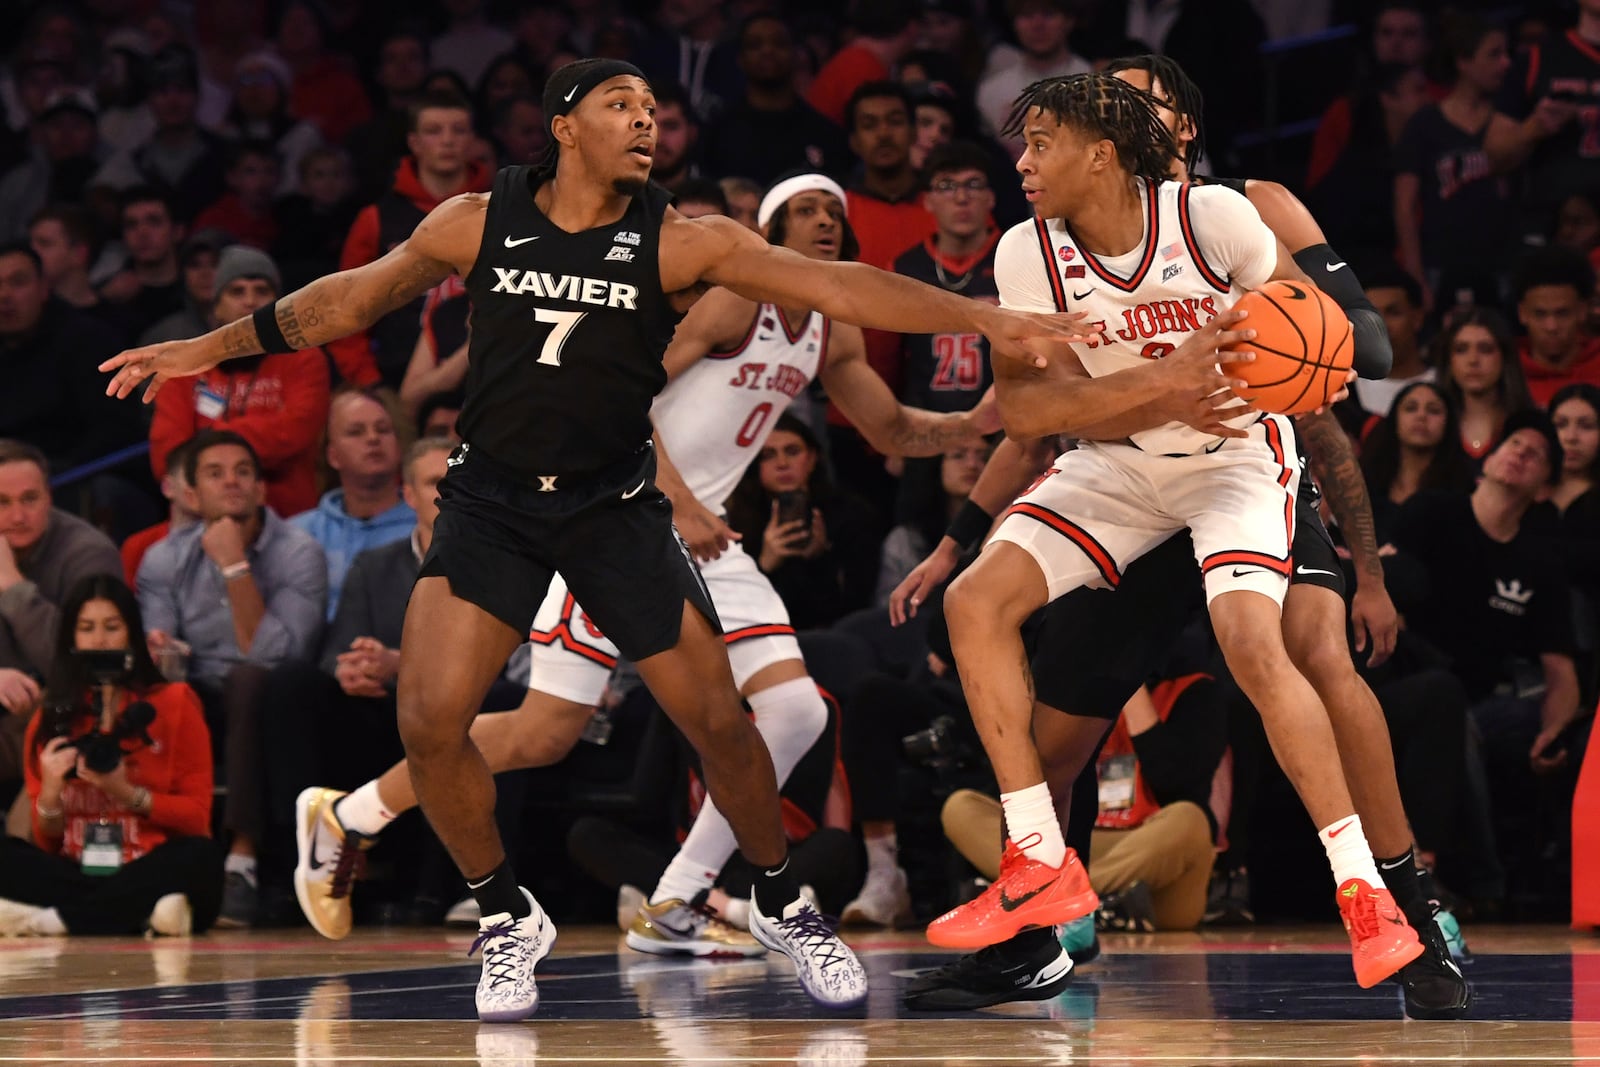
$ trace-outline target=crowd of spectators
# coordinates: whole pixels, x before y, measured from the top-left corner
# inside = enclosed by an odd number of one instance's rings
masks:
[[[359,786],[401,755],[393,699],[405,595],[428,543],[467,368],[472,313],[462,281],[453,278],[359,334],[316,349],[231,360],[140,405],[107,399],[97,364],[124,347],[194,336],[246,315],[317,276],[380,258],[444,199],[488,188],[498,167],[536,163],[549,143],[540,94],[548,72],[583,55],[631,59],[651,77],[657,102],[654,174],[687,214],[724,213],[755,228],[761,193],[800,168],[831,174],[846,188],[851,257],[991,301],[996,238],[1027,215],[1002,127],[1022,86],[1142,52],[1172,55],[1204,89],[1210,171],[1280,180],[1301,195],[1384,318],[1395,356],[1388,379],[1357,383],[1337,411],[1360,454],[1403,632],[1394,658],[1365,671],[1387,714],[1417,846],[1443,898],[1473,916],[1562,917],[1573,789],[1600,683],[1600,4],[1413,0],[524,0],[228,0],[24,0],[7,6],[0,97],[0,806],[10,810],[0,874],[0,933],[180,931],[294,921],[292,800],[304,785]],[[942,457],[905,461],[877,453],[815,384],[780,420],[727,504],[727,520],[784,600],[830,706],[830,727],[786,790],[795,840],[817,834],[814,887],[827,910],[882,926],[937,914],[995,871],[999,838],[993,792],[933,610],[892,629],[888,594],[942,538],[996,442],[975,437]],[[1311,835],[1202,626],[1125,712],[1102,752],[1092,870],[1112,929],[1180,928],[1271,915],[1329,916],[1286,842]],[[623,664],[577,748],[558,765],[502,776],[499,818],[551,912],[596,919],[648,887],[700,796],[692,758]],[[969,410],[992,380],[982,336],[866,334],[868,362],[907,405]],[[460,891],[443,852],[414,815],[412,830],[375,850],[357,912],[363,920],[438,922]],[[516,708],[527,673],[523,652],[483,710]]]

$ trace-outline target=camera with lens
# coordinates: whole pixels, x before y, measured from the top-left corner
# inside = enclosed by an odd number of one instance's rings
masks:
[[[147,731],[155,716],[155,708],[145,700],[129,704],[113,722],[110,730],[96,729],[74,738],[68,745],[81,753],[84,765],[99,775],[112,772],[123,759],[125,742],[136,741],[148,746],[153,743]],[[92,684],[103,687],[121,684],[132,675],[133,655],[125,650],[75,650],[72,654],[83,666]],[[70,737],[75,723],[85,715],[96,714],[92,708],[71,704],[56,704],[46,708],[47,718],[41,725],[46,738]]]
[[[907,759],[921,766],[933,768],[961,767],[971,763],[974,754],[959,720],[951,714],[941,714],[933,719],[926,729],[905,736],[902,740],[902,749]]]

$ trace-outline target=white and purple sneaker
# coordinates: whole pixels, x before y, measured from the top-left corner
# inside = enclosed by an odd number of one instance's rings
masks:
[[[531,906],[531,914],[514,920],[508,912],[485,916],[479,920],[479,933],[467,955],[483,950],[482,972],[476,992],[476,1006],[482,1022],[513,1022],[527,1019],[537,1011],[538,994],[534,973],[535,967],[552,949],[557,937],[556,927],[526,888],[519,888]]]

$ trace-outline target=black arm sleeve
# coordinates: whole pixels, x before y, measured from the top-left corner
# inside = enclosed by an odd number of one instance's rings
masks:
[[[1314,283],[1335,300],[1348,316],[1353,329],[1354,367],[1360,379],[1381,380],[1388,376],[1393,360],[1392,348],[1381,315],[1366,297],[1358,278],[1327,243],[1306,247],[1293,255],[1294,260]]]

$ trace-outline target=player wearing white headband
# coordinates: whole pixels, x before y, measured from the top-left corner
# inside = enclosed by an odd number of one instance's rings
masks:
[[[758,303],[717,287],[701,298],[679,325],[663,359],[669,382],[651,409],[657,438],[658,483],[672,501],[674,523],[698,560],[723,630],[735,681],[770,752],[780,786],[827,726],[827,707],[807,672],[783,602],[723,518],[724,503],[789,403],[816,378],[874,447],[891,455],[930,456],[1000,427],[992,403],[963,414],[940,414],[903,406],[866,361],[860,328],[833,322],[811,307]],[[554,764],[576,745],[619,657],[618,649],[590,620],[557,573],[535,619],[529,696],[515,712],[478,717],[470,733],[494,772]],[[767,950],[705,905],[715,880],[738,847],[726,818],[708,801],[626,936],[630,947],[655,954],[760,956]],[[803,173],[778,181],[762,200],[757,217],[769,242],[819,261],[853,260],[858,252],[840,185],[823,174]],[[362,789],[377,789],[389,820],[416,804],[405,761]]]

